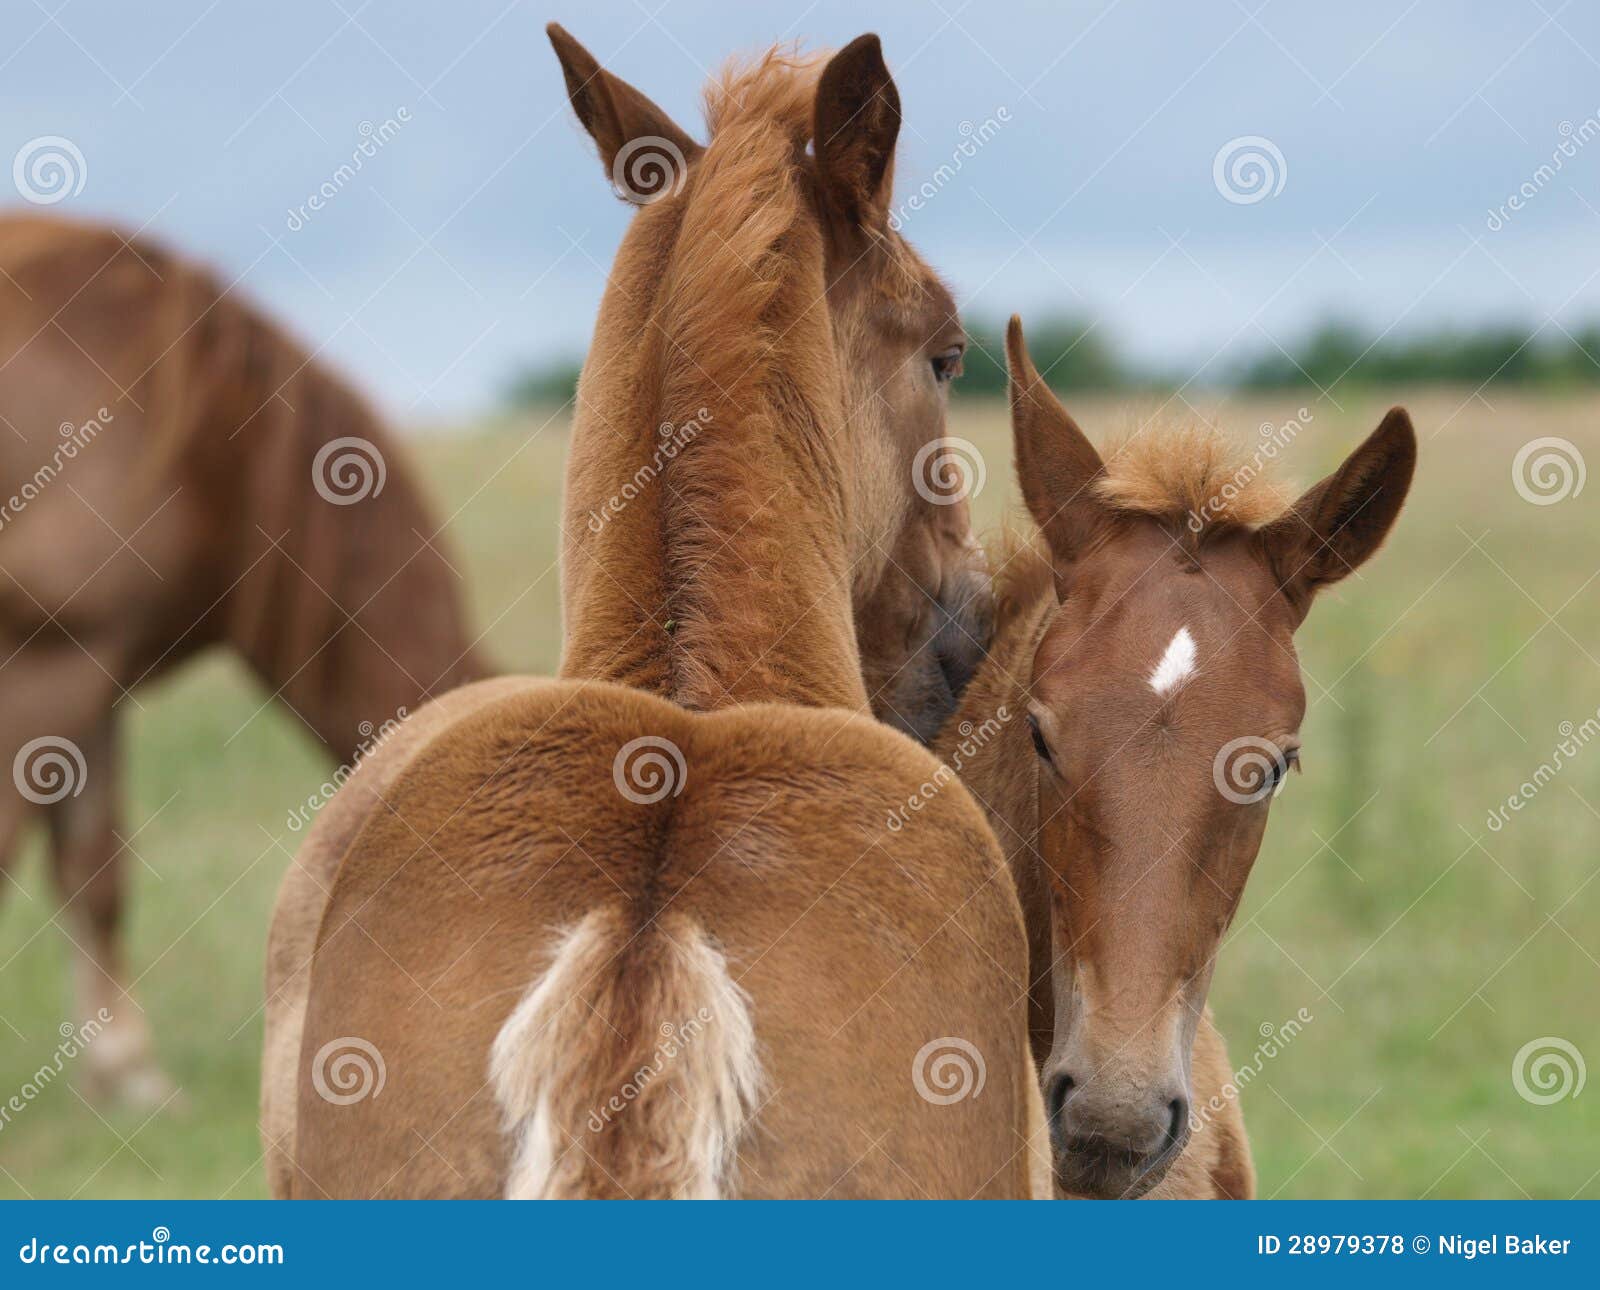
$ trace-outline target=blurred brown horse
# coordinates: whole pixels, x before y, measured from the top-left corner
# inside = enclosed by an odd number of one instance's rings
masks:
[[[50,219],[0,218],[0,762],[11,775],[0,794],[0,873],[25,819],[40,813],[50,828],[54,876],[75,950],[79,1017],[105,1010],[114,1018],[84,1058],[101,1090],[148,1101],[166,1096],[141,1011],[130,995],[119,938],[127,863],[137,844],[117,820],[116,709],[136,688],[211,645],[230,646],[334,760],[349,763],[386,723],[483,671],[465,627],[458,577],[438,548],[436,527],[393,442],[360,399],[289,337],[196,265],[110,228]]]

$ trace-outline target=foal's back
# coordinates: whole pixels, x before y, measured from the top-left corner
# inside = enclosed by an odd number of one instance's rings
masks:
[[[1028,1196],[1031,1187],[1024,1131],[1037,1095],[1010,1060],[1022,1033],[1022,939],[1002,860],[978,808],[958,785],[944,785],[899,832],[884,823],[938,767],[931,755],[867,718],[840,711],[757,705],[702,715],[616,685],[527,680],[474,706],[472,686],[453,697],[468,713],[414,751],[367,813],[340,865],[324,915],[300,1051],[295,1195],[372,1196]],[[353,1100],[337,1087],[340,1052],[355,1040],[382,1092]],[[935,836],[942,847],[937,865],[924,853]],[[365,773],[383,774],[381,748]]]

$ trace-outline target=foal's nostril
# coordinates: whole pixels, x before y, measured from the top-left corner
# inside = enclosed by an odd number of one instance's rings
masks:
[[[1046,1089],[1046,1106],[1048,1119],[1053,1124],[1058,1122],[1067,1099],[1075,1086],[1075,1080],[1069,1074],[1059,1073],[1050,1079]]]
[[[1163,1150],[1169,1149],[1181,1139],[1185,1128],[1188,1116],[1188,1104],[1185,1098],[1173,1098],[1169,1104],[1170,1118],[1166,1141]]]

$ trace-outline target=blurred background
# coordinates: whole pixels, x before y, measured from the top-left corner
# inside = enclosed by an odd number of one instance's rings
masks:
[[[541,26],[554,18],[696,134],[700,85],[727,56],[790,40],[833,47],[870,28],[880,33],[905,106],[895,218],[953,286],[975,337],[951,423],[989,465],[976,508],[988,524],[1014,506],[997,326],[1021,311],[1035,355],[1092,435],[1151,410],[1215,415],[1246,435],[1302,422],[1282,460],[1303,483],[1330,469],[1394,401],[1407,403],[1424,442],[1416,489],[1395,538],[1375,564],[1325,597],[1299,638],[1309,695],[1304,771],[1283,794],[1211,993],[1236,1064],[1253,1067],[1243,1101],[1265,1196],[1600,1196],[1599,1112],[1584,1062],[1600,1060],[1600,724],[1600,525],[1585,470],[1600,438],[1600,11],[1547,0],[1493,4],[1102,3],[724,6],[676,0],[556,7],[492,0],[436,5],[293,0],[258,9],[187,0],[135,10],[108,0],[39,0],[0,12],[0,159],[13,158],[7,206],[115,222],[208,263],[374,401],[407,438],[465,569],[490,652],[507,668],[551,672],[559,649],[555,531],[571,385],[629,206],[618,201],[571,112]],[[138,840],[129,952],[162,1058],[183,1096],[154,1116],[94,1105],[63,1079],[0,1124],[0,1196],[262,1195],[256,1126],[262,950],[273,894],[299,836],[286,822],[330,768],[233,659],[217,655],[146,691],[127,721],[128,823]],[[63,938],[34,837],[0,889],[0,1102],[54,1052],[70,1003]],[[1267,1056],[1259,1049],[1303,1010],[1314,1018]]]

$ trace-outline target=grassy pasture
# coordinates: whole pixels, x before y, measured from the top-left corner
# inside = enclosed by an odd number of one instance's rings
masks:
[[[1307,1011],[1314,1020],[1261,1066],[1243,1096],[1264,1196],[1600,1196],[1600,1094],[1539,1105],[1518,1094],[1512,1061],[1530,1040],[1559,1036],[1600,1064],[1600,747],[1583,747],[1497,832],[1487,817],[1551,760],[1559,742],[1600,708],[1600,486],[1544,507],[1524,500],[1511,481],[1516,451],[1535,436],[1562,436],[1600,466],[1600,396],[1480,398],[1434,392],[1408,400],[1425,443],[1416,490],[1396,537],[1372,567],[1325,596],[1299,637],[1311,708],[1303,731],[1305,772],[1280,797],[1242,910],[1223,955],[1211,996],[1237,1065],[1250,1065],[1264,1029]],[[130,955],[164,1062],[183,1088],[183,1102],[154,1117],[88,1105],[63,1078],[0,1126],[0,1196],[258,1196],[264,1191],[255,1129],[263,942],[275,888],[297,838],[285,821],[329,771],[306,738],[231,658],[215,656],[142,693],[126,714],[127,830],[136,832]],[[565,427],[533,420],[420,441],[415,449],[472,579],[476,613],[495,655],[508,669],[552,671],[559,643],[555,531]],[[34,837],[0,897],[0,1103],[51,1056],[70,1013],[66,954]],[[1314,415],[1285,455],[1299,481],[1317,479],[1371,428],[1392,399],[1341,393],[1342,409],[1292,392],[1227,405],[1223,417],[1248,435],[1309,405]],[[963,402],[951,430],[977,444],[989,468],[978,511],[991,524],[1016,500],[1003,407]],[[1092,434],[1127,416],[1101,400],[1075,405]]]

